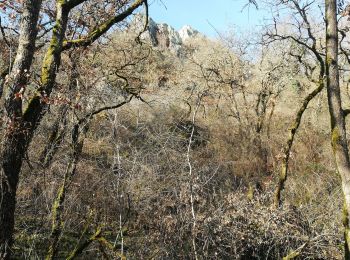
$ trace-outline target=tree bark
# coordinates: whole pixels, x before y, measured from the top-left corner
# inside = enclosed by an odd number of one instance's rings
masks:
[[[20,171],[25,150],[25,139],[26,133],[24,130],[24,125],[22,119],[22,100],[20,94],[24,89],[28,79],[27,74],[30,70],[35,50],[35,43],[37,32],[37,25],[42,0],[28,0],[24,2],[21,20],[19,44],[14,64],[10,74],[9,80],[4,86],[6,121],[6,132],[3,138],[3,145],[1,151],[0,193],[0,259],[9,259],[11,256],[11,247],[13,242],[14,216],[16,200],[16,192]]]
[[[286,144],[283,151],[281,169],[277,185],[275,190],[274,199],[274,204],[275,208],[279,208],[282,204],[282,200],[281,195],[286,183],[288,175],[289,160],[291,151],[295,136],[300,125],[302,117],[308,106],[311,100],[319,93],[323,90],[324,86],[323,79],[320,79],[319,86],[315,89],[304,99],[302,104],[297,113],[294,120],[291,125],[288,131],[288,138]]]
[[[41,152],[40,160],[42,164],[43,168],[48,168],[51,164],[54,156],[58,150],[65,137],[67,129],[67,117],[69,110],[69,104],[62,104],[62,105],[57,113],[56,117],[52,126],[52,129],[48,137],[48,142],[45,147],[42,153]],[[69,55],[71,62],[71,67],[68,80],[69,81],[68,88],[70,92],[71,96],[75,96],[77,89],[77,82],[79,75],[77,68],[78,58],[73,52]]]
[[[41,154],[40,159],[42,166],[44,169],[48,168],[51,164],[54,157],[59,148],[59,147],[63,141],[66,134],[67,121],[67,117],[69,106],[65,103],[59,110],[52,126],[52,129],[48,137],[48,142],[45,147],[42,153]]]
[[[331,143],[337,168],[342,180],[342,189],[345,201],[344,206],[344,216],[345,240],[345,259],[349,259],[350,237],[349,215],[350,209],[350,165],[346,135],[345,119],[341,102],[341,96],[339,82],[338,54],[337,7],[337,0],[325,0],[326,26],[326,71],[327,89],[328,101],[331,124]]]
[[[62,233],[63,225],[63,219],[64,205],[67,186],[68,186],[72,178],[75,174],[77,164],[82,151],[83,143],[84,139],[79,140],[80,131],[79,124],[77,124],[73,127],[72,136],[72,151],[70,156],[70,160],[65,172],[63,183],[59,189],[56,197],[53,204],[51,213],[52,217],[52,228],[50,238],[50,242],[48,252],[45,260],[51,260],[55,258],[57,253],[58,244],[60,237]]]
[[[68,21],[69,13],[73,8],[88,0],[56,0],[56,21],[52,31],[52,37],[42,65],[41,86],[37,94],[30,100],[26,109],[22,111],[22,94],[29,78],[28,73],[30,69],[35,51],[35,44],[37,33],[37,24],[41,6],[42,0],[26,0],[23,5],[23,9],[20,33],[19,45],[14,65],[10,74],[10,81],[4,85],[6,121],[6,132],[3,137],[1,154],[0,191],[0,259],[9,259],[11,247],[13,241],[14,219],[14,215],[16,200],[16,193],[18,181],[24,155],[37,127],[46,111],[48,105],[44,102],[46,97],[49,97],[55,85],[56,74],[60,65],[60,60],[63,49],[63,43]],[[88,46],[105,33],[115,24],[123,20],[144,3],[147,7],[147,0],[136,0],[125,11],[108,20],[100,25],[92,34],[90,38],[76,42],[67,46],[68,42],[66,42],[65,49],[82,46]]]

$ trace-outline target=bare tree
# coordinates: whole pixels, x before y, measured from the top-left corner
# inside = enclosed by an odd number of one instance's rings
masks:
[[[331,143],[337,168],[342,180],[342,188],[345,202],[344,205],[344,214],[343,218],[345,231],[345,259],[350,259],[350,224],[349,220],[350,212],[350,166],[348,146],[346,134],[346,129],[344,113],[342,105],[339,81],[338,52],[338,27],[337,14],[338,0],[326,0],[325,3],[326,25],[326,80],[329,110],[331,123]]]
[[[16,197],[16,191],[23,159],[36,128],[40,123],[47,109],[48,105],[44,100],[50,96],[55,87],[56,75],[60,65],[61,55],[62,51],[83,46],[88,46],[94,42],[108,31],[114,25],[122,21],[130,15],[139,7],[144,4],[147,6],[147,0],[136,0],[131,3],[129,1],[123,2],[122,6],[117,6],[113,15],[104,20],[90,31],[86,27],[83,31],[88,33],[83,37],[69,40],[65,38],[66,32],[70,17],[69,15],[73,9],[88,1],[86,0],[58,0],[54,2],[56,7],[55,14],[55,22],[52,28],[52,34],[49,46],[42,63],[40,84],[35,95],[29,101],[27,106],[24,111],[22,98],[29,80],[28,72],[30,71],[35,49],[38,20],[41,7],[41,1],[23,1],[23,8],[19,41],[16,58],[7,83],[5,83],[4,88],[6,119],[5,125],[6,131],[2,141],[1,158],[2,162],[1,173],[1,181],[0,192],[1,196],[0,205],[0,256],[5,259],[10,258],[10,250],[13,240],[14,216]]]
[[[314,2],[291,0],[286,1],[274,2],[273,6],[278,6],[282,5],[291,9],[295,14],[294,19],[295,21],[289,30],[281,28],[282,26],[278,23],[276,18],[273,19],[273,24],[268,29],[263,38],[264,44],[269,44],[280,41],[298,46],[296,52],[291,49],[289,56],[295,58],[294,62],[303,69],[301,70],[311,84],[316,85],[312,91],[304,98],[293,119],[288,130],[288,136],[281,155],[281,168],[277,185],[275,191],[274,204],[277,208],[281,206],[282,202],[281,194],[284,189],[288,176],[290,156],[295,138],[304,114],[310,103],[324,88],[324,78],[325,72],[324,55],[323,50],[320,46],[317,36],[316,26],[310,20],[310,15],[313,11],[311,9]]]

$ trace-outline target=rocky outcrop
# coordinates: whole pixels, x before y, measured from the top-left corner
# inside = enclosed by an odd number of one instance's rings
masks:
[[[168,49],[174,53],[178,53],[182,46],[185,41],[191,38],[199,36],[203,36],[202,34],[188,25],[183,26],[178,32],[172,27],[165,23],[157,23],[150,17],[148,23],[147,31],[141,34],[142,39],[150,42],[154,47],[158,47],[162,49]],[[138,31],[142,30],[144,22],[144,16],[139,15],[135,17],[130,28],[133,30],[138,30]]]
[[[157,26],[154,28],[152,28],[152,32],[150,35],[153,41],[151,41],[156,43],[155,47],[156,46],[158,46],[162,48],[168,48],[176,51],[180,48],[182,44],[182,40],[180,37],[178,32],[173,28],[167,24],[163,23],[159,24],[154,24]]]
[[[190,26],[188,25],[184,25],[178,32],[180,37],[183,42],[190,38],[196,37],[201,35],[198,31],[194,29]]]

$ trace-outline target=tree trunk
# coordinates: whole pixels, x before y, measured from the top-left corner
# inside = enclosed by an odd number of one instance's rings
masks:
[[[42,64],[41,85],[37,95],[30,100],[27,107],[23,113],[22,108],[22,99],[21,95],[25,89],[28,78],[27,75],[31,66],[33,57],[35,50],[35,43],[37,32],[37,24],[42,0],[26,0],[23,5],[23,9],[20,33],[19,45],[14,65],[10,74],[10,80],[4,87],[6,118],[6,130],[2,141],[3,145],[0,156],[2,165],[0,175],[0,259],[9,259],[14,227],[14,216],[17,185],[24,155],[37,127],[46,111],[47,105],[42,98],[49,97],[54,87],[56,78],[56,74],[60,64],[60,60],[63,47],[63,42],[67,26],[69,13],[71,9],[86,1],[87,0],[56,0],[56,21],[52,31],[51,41]],[[136,0],[125,11],[104,22],[85,39],[74,40],[65,42],[64,49],[68,49],[73,47],[88,46],[109,30],[115,24],[123,20],[134,12],[133,11],[144,3],[147,7],[147,0]]]
[[[337,10],[337,0],[325,0],[326,26],[326,69],[327,89],[329,110],[331,122],[331,142],[337,168],[342,180],[342,188],[345,200],[344,207],[345,244],[345,258],[349,260],[350,232],[349,220],[350,202],[350,166],[346,134],[345,119],[341,103],[341,96],[339,82],[338,55],[337,11]]]
[[[77,164],[82,151],[83,143],[84,139],[80,140],[79,139],[80,132],[79,123],[73,127],[72,136],[72,149],[69,163],[66,169],[63,182],[58,192],[53,204],[51,213],[52,217],[52,228],[50,238],[50,242],[46,260],[51,260],[55,258],[57,253],[58,244],[60,237],[62,233],[63,225],[63,221],[64,205],[67,187],[70,183],[72,178],[75,174]]]
[[[274,199],[274,204],[275,208],[279,208],[282,204],[282,200],[281,196],[285,186],[286,180],[287,182],[289,163],[290,155],[295,136],[300,125],[302,117],[308,106],[310,102],[316,95],[322,91],[324,87],[324,83],[321,77],[318,87],[311,92],[303,101],[301,106],[297,112],[295,118],[290,127],[288,131],[288,138],[285,146],[283,151],[281,168],[277,185],[275,190]]]
[[[17,53],[8,83],[4,84],[6,123],[6,131],[3,138],[3,145],[1,151],[0,194],[1,194],[0,205],[0,259],[10,259],[11,249],[13,240],[14,220],[14,216],[16,200],[16,192],[20,171],[25,150],[25,137],[24,124],[22,120],[22,99],[18,95],[26,85],[28,77],[27,76],[31,66],[35,49],[35,43],[37,32],[37,25],[41,4],[41,0],[28,0],[24,2],[23,11],[21,19],[21,23],[19,43]]]
[[[54,156],[58,150],[65,137],[67,125],[67,117],[69,109],[69,104],[62,104],[62,105],[57,113],[56,117],[52,126],[52,129],[50,133],[48,138],[48,142],[45,147],[40,157],[40,160],[44,168],[48,168],[51,164]],[[75,55],[72,51],[69,56],[71,62],[71,66],[69,74],[69,82],[68,87],[71,96],[75,96],[77,91],[77,83],[79,76],[78,68],[78,64],[79,55]]]
[[[55,155],[64,139],[66,132],[67,121],[67,117],[69,106],[65,104],[59,109],[59,110],[53,124],[52,129],[48,137],[48,142],[45,147],[42,153],[41,152],[40,160],[43,168],[45,169],[49,167],[50,166]]]

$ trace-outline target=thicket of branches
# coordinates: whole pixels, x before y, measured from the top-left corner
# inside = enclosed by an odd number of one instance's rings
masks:
[[[153,46],[144,36],[148,19],[148,1],[92,1],[76,0],[54,1],[0,1],[1,15],[0,77],[1,113],[0,259],[71,259],[75,258],[116,259],[339,259],[347,256],[349,224],[346,206],[342,214],[343,194],[347,195],[346,182],[346,156],[342,159],[339,146],[347,146],[334,131],[339,128],[337,122],[348,114],[349,55],[347,8],[344,3],[336,1],[250,1],[260,8],[269,8],[273,16],[257,34],[245,38],[230,34],[222,34],[215,40],[200,35],[187,39],[176,52],[163,46]],[[329,52],[329,39],[326,35],[326,19],[322,8],[331,2],[336,2],[338,10],[339,59],[338,63],[342,100],[341,114],[334,118],[330,129],[327,99],[332,91],[330,75],[334,58]],[[141,12],[144,22],[135,30],[134,15]]]

